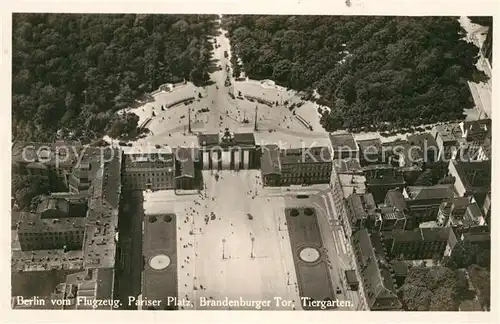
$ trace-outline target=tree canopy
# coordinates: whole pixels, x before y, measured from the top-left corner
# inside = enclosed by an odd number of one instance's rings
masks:
[[[51,141],[56,130],[66,128],[81,134],[82,138],[94,138],[103,133],[106,128],[116,129],[110,122],[115,122],[114,111],[127,107],[143,94],[155,89],[163,83],[190,80],[197,84],[205,83],[208,79],[212,46],[207,37],[216,33],[215,15],[202,15],[66,14],[22,14],[13,14],[12,114],[14,139]]]
[[[456,311],[460,302],[462,297],[468,289],[468,282],[463,272],[440,266],[429,267],[421,266],[409,268],[408,274],[403,285],[398,291],[407,310],[412,311]]]
[[[301,16],[234,16],[224,16],[223,23],[229,34],[233,50],[242,60],[244,70],[249,77],[256,79],[272,78],[279,84],[311,94],[316,88],[324,103],[331,106],[331,112],[322,118],[322,124],[329,131],[341,128],[357,129],[370,125],[381,126],[387,123],[396,128],[462,118],[464,108],[472,107],[471,96],[466,81],[485,76],[474,66],[479,56],[478,48],[462,39],[465,34],[456,17]]]

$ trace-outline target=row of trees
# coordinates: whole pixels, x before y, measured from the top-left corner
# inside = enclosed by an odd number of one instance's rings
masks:
[[[328,104],[332,109],[330,113],[323,116],[322,124],[329,131],[341,128],[358,129],[363,126],[388,124],[396,128],[461,118],[464,109],[473,105],[466,81],[485,79],[485,75],[476,69],[475,64],[478,58],[478,48],[462,39],[465,32],[455,17],[299,16],[224,16],[223,24],[228,31],[234,52],[242,59],[244,69],[250,78],[259,79],[270,78],[282,85],[311,94],[316,88],[324,104]]]
[[[155,89],[162,83],[190,80],[200,85],[209,79],[212,46],[207,37],[216,33],[215,15],[151,15],[51,14],[22,14],[13,15],[13,73],[12,87],[13,135],[16,139],[31,140],[51,140],[56,130],[63,128],[82,133],[83,137],[95,137],[110,129],[117,130],[110,122],[115,123],[114,112],[131,104],[141,95]]]

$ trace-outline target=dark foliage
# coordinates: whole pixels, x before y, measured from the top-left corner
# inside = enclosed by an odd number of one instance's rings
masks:
[[[410,311],[456,311],[461,300],[467,291],[467,280],[463,272],[442,266],[430,267],[419,266],[410,268],[404,284],[399,290],[399,294],[406,309]]]
[[[478,245],[465,241],[462,242],[453,249],[453,252],[450,257],[445,260],[446,265],[450,267],[458,269],[461,268],[466,268],[474,264],[478,265],[482,267],[489,268],[490,266],[490,262],[491,250],[482,248]]]
[[[305,92],[305,98],[311,98],[312,89],[317,89],[323,100],[332,107],[331,113],[322,117],[322,124],[329,132],[342,127],[356,130],[363,126],[374,125],[380,127],[386,121],[385,127],[401,128],[415,125],[462,118],[463,108],[472,107],[471,96],[466,81],[485,76],[474,65],[478,58],[478,48],[462,39],[465,32],[455,17],[423,17],[277,16],[224,16],[223,24],[228,29],[234,52],[242,59],[244,72],[250,77],[256,79],[270,78],[282,85]]]
[[[473,265],[468,268],[469,277],[475,289],[480,303],[484,308],[489,309],[490,307],[491,284],[490,277],[490,273],[489,269],[482,268],[476,265]]]
[[[50,181],[48,177],[36,176],[32,175],[24,176],[13,174],[11,186],[12,194],[18,206],[20,211],[29,211],[37,207],[37,202],[39,202],[40,195],[49,194],[51,190],[51,185]]]
[[[185,79],[201,84],[207,81],[212,47],[207,35],[215,35],[215,16],[203,15],[144,15],[124,14],[118,15],[84,14],[13,14],[13,74],[12,86],[13,134],[16,139],[44,141],[51,141],[56,129],[67,128],[84,137],[93,138],[103,134],[106,128],[115,130],[114,112],[133,103],[135,99],[164,83],[181,81]]]

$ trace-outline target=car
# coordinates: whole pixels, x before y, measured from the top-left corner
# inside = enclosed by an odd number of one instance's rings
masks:
[[[309,196],[304,194],[298,194],[296,197],[300,199],[310,198],[309,197]]]
[[[121,140],[118,144],[121,146],[127,146],[127,143],[122,141]]]

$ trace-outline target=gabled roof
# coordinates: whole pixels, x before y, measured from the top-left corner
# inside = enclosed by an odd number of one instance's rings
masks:
[[[387,261],[383,246],[381,242],[379,233],[374,233],[370,235],[365,228],[353,234],[353,240],[357,254],[357,260],[361,275],[363,279],[365,293],[370,310],[400,310],[402,306],[396,294],[396,287],[393,281],[390,269],[390,265]]]

